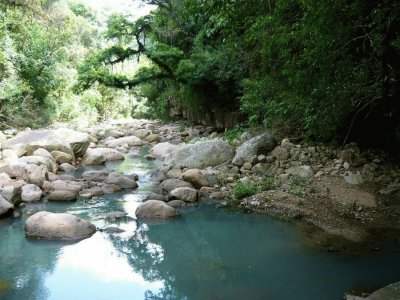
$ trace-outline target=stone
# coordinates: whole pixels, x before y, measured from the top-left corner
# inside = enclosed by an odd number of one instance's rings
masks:
[[[83,172],[81,176],[86,180],[91,181],[99,182],[103,182],[107,177],[109,173],[107,171],[103,170],[99,171],[87,171]]]
[[[104,218],[108,220],[114,221],[114,220],[126,217],[127,215],[127,213],[123,211],[114,211],[112,212],[111,212],[104,214]]]
[[[43,186],[42,187],[45,191],[49,192],[57,190],[73,191],[77,194],[82,188],[82,184],[78,182],[73,181],[69,181],[57,180],[56,181],[50,182],[44,182]]]
[[[178,179],[182,174],[182,170],[177,168],[174,168],[170,170],[166,173],[166,177],[169,179]]]
[[[27,178],[29,182],[38,186],[42,186],[42,185],[48,178],[48,170],[46,166],[42,165],[39,166],[31,164],[27,164],[25,170],[26,170]]]
[[[236,165],[241,166],[246,162],[249,162],[255,156],[268,153],[276,147],[276,141],[270,134],[266,133],[259,136],[253,138],[247,141],[240,146],[236,150],[236,154],[231,162]]]
[[[209,182],[208,180],[201,170],[197,169],[188,169],[182,174],[182,178],[186,181],[192,184],[196,189],[200,189],[200,188],[205,186],[209,186]]]
[[[231,160],[234,154],[234,150],[226,141],[218,140],[208,140],[210,141],[199,142],[195,144],[191,144],[180,147],[173,151],[170,156],[165,159],[165,164],[170,165],[181,165],[182,167],[203,169],[207,167],[213,167],[218,166],[222,164]]]
[[[49,171],[53,172],[53,173],[57,172],[57,165],[54,161],[54,159],[47,158],[47,157],[33,155],[31,156],[26,156],[19,158],[18,162],[20,163],[27,164],[31,164],[39,166],[41,165],[45,165]]]
[[[157,142],[160,141],[160,135],[158,134],[151,134],[147,136],[146,135],[145,140],[151,143],[153,142]]]
[[[192,184],[188,182],[182,180],[176,179],[168,179],[164,181],[159,185],[159,190],[160,188],[161,192],[167,194],[173,190],[180,187],[186,187],[193,188]]]
[[[4,149],[2,152],[2,159],[9,161],[7,162],[12,162],[18,160],[19,156],[14,150],[10,149]]]
[[[154,146],[153,147],[150,151],[150,153],[157,157],[161,158],[165,158],[167,156],[171,153],[178,148],[178,146],[170,143],[168,142],[162,142],[164,143],[160,143]]]
[[[290,140],[286,138],[287,139],[283,139],[281,142],[281,147],[282,147],[289,150],[295,147],[295,145],[294,144],[290,142]]]
[[[90,198],[103,195],[104,193],[103,189],[98,187],[92,187],[94,188],[86,189],[85,189],[79,192],[79,196],[83,197],[84,198]]]
[[[50,193],[47,199],[50,201],[73,201],[77,200],[78,194],[79,193],[74,191],[68,190],[55,190]]]
[[[60,165],[59,166],[59,170],[67,173],[71,173],[76,171],[77,169],[77,168],[68,163],[64,163]]]
[[[23,202],[31,202],[38,201],[41,199],[42,195],[42,190],[37,186],[33,184],[28,184],[24,186],[23,185],[21,192],[21,198]]]
[[[249,162],[245,162],[242,167],[244,170],[251,170],[252,168],[252,164]]]
[[[102,231],[106,233],[113,234],[125,232],[126,231],[122,229],[117,227],[111,226],[109,227],[107,227],[102,230]]]
[[[145,137],[149,135],[150,133],[151,135],[151,131],[144,129],[139,129],[134,131],[133,130],[132,134],[140,139],[145,139]]]
[[[106,184],[101,187],[101,188],[105,194],[109,194],[117,192],[122,190],[123,189],[119,186],[115,184]]]
[[[279,146],[277,146],[272,150],[270,155],[274,157],[278,160],[287,160],[289,158],[289,154],[287,149],[283,147]]]
[[[353,184],[356,185],[360,184],[364,182],[363,178],[361,174],[355,174],[351,172],[347,172],[347,173],[344,177],[345,182],[349,184]]]
[[[149,200],[156,200],[165,201],[166,199],[164,198],[167,198],[163,195],[155,193],[150,193],[150,194],[146,196],[144,200],[146,201]]]
[[[73,163],[71,162],[75,159],[74,158],[71,154],[65,152],[54,150],[56,151],[52,151],[51,153],[55,160],[58,164],[69,163]]]
[[[106,161],[124,160],[125,158],[123,154],[119,151],[114,149],[108,148],[99,148],[91,149],[89,148],[86,152],[82,159],[82,164],[89,165],[96,165],[104,163]]]
[[[366,298],[364,299],[369,300],[396,300],[400,299],[400,282],[397,282],[384,287],[374,292]]]
[[[110,184],[114,184],[119,186],[123,189],[131,189],[139,187],[135,180],[130,179],[129,177],[121,173],[117,172],[111,172],[107,177],[105,181],[105,183]]]
[[[198,201],[197,200],[197,190],[192,188],[186,187],[181,187],[173,190],[169,194],[172,199],[176,199],[181,200],[185,202],[190,202],[190,203]]]
[[[167,205],[168,205],[174,208],[179,208],[187,206],[187,203],[181,200],[172,200],[168,202],[167,201]]]
[[[305,178],[310,178],[314,177],[315,173],[311,166],[303,165],[305,166],[298,166],[290,167],[287,171],[288,174],[293,175],[299,176]]]
[[[52,156],[50,152],[43,148],[39,148],[35,150],[32,155],[37,156],[39,156],[47,158],[54,161],[54,157]]]
[[[142,145],[142,143],[141,139],[135,136],[126,136],[128,137],[123,137],[106,141],[105,144],[108,148],[115,148],[119,146],[122,146],[126,144],[129,146],[138,146]]]
[[[96,227],[92,224],[77,217],[71,214],[65,213],[53,213],[45,211],[41,211],[36,213],[28,218],[25,224],[25,234],[28,238],[52,240],[78,240],[90,237],[92,235],[96,232]]]
[[[5,216],[12,212],[14,210],[14,206],[9,202],[2,196],[0,194],[0,217]]]
[[[60,128],[54,129],[35,130],[26,132],[22,132],[2,144],[3,148],[17,149],[19,151],[24,151],[30,156],[37,148],[43,148],[50,152],[56,150],[60,151],[79,157],[84,155],[90,143],[89,137],[86,133],[82,133],[66,128]]]
[[[136,216],[139,218],[165,218],[176,217],[177,215],[177,211],[172,207],[166,204],[165,202],[157,200],[149,200],[139,205],[136,210]]]

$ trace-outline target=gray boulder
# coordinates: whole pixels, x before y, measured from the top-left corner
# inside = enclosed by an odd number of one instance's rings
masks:
[[[149,200],[139,205],[136,210],[136,216],[139,218],[165,218],[176,217],[177,215],[177,211],[172,207],[166,204],[165,202],[157,200]]]
[[[197,200],[197,190],[192,188],[186,187],[180,187],[182,188],[177,188],[173,190],[170,192],[170,196],[172,199],[176,199],[181,200],[185,202],[191,202],[189,203],[196,202]]]
[[[0,194],[0,217],[7,215],[9,213],[14,210],[14,206],[9,202],[2,196]]]
[[[192,184],[191,184],[188,182],[182,180],[176,179],[168,179],[164,181],[159,185],[159,190],[160,188],[161,192],[167,194],[176,188],[185,187],[193,188]]]
[[[93,188],[83,190],[79,193],[80,197],[86,198],[90,198],[100,196],[104,194],[104,192],[101,188],[97,187],[93,187]]]
[[[389,285],[380,289],[376,291],[366,298],[364,299],[371,300],[396,300],[400,299],[400,282],[398,282]]]
[[[218,140],[208,140],[210,141],[199,142],[195,144],[191,144],[180,147],[173,151],[170,156],[166,159],[165,163],[168,165],[179,165],[183,167],[192,168],[196,168],[203,169],[207,167],[212,167],[220,165],[227,161],[231,160],[234,155],[234,150],[226,141]]]
[[[73,155],[70,154],[62,151],[55,150],[51,152],[52,155],[58,164],[68,163],[72,163],[74,159]]]
[[[63,213],[52,213],[44,211],[36,213],[28,218],[25,225],[25,233],[26,237],[31,238],[51,240],[77,240],[87,238],[94,234],[96,231],[96,227],[92,224],[77,217],[71,214]]]
[[[187,203],[181,200],[172,200],[166,203],[166,204],[174,208],[179,208],[184,207],[188,205]]]
[[[259,136],[253,138],[247,141],[240,146],[236,150],[236,154],[232,161],[234,165],[242,166],[246,162],[251,162],[254,157],[262,154],[266,154],[270,152],[278,144],[270,134],[266,133]]]
[[[56,190],[54,191],[53,191],[49,194],[48,199],[50,201],[73,201],[77,199],[78,194],[79,193],[74,191],[68,190]]]
[[[68,163],[64,163],[60,165],[59,166],[59,170],[67,173],[71,173],[77,170],[77,168],[72,165]]]
[[[119,186],[115,184],[106,184],[101,187],[102,191],[106,194],[109,194],[117,192],[122,190],[123,189]]]
[[[56,150],[65,152],[78,157],[83,156],[89,145],[89,137],[86,133],[82,133],[66,128],[60,128],[51,130],[47,129],[43,130],[37,130],[22,132],[2,144],[3,148],[8,148],[16,150],[18,152],[24,151],[26,154],[31,155],[37,148],[43,148],[50,152]]]
[[[141,139],[135,136],[126,136],[128,137],[123,137],[115,139],[112,139],[105,142],[105,145],[110,148],[116,148],[116,147],[125,145],[125,144],[129,146],[138,146],[142,145],[142,143]]]
[[[31,202],[38,201],[41,199],[42,195],[42,190],[37,186],[33,184],[28,184],[24,186],[23,185],[21,192],[21,198],[23,202]]]
[[[104,171],[106,170],[103,170],[99,171],[86,171],[81,174],[82,178],[89,181],[99,182],[103,182],[107,177],[109,173],[110,172]]]

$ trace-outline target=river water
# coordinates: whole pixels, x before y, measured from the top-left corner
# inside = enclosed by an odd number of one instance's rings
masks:
[[[179,218],[163,221],[146,223],[136,219],[135,209],[146,194],[157,189],[151,182],[147,171],[155,168],[157,163],[145,160],[146,149],[142,148],[136,158],[128,158],[122,163],[108,164],[107,168],[140,175],[139,188],[133,191],[90,199],[81,199],[74,203],[41,203],[26,205],[21,218],[0,220],[0,299],[20,300],[25,299],[86,299],[259,299],[342,299],[344,293],[358,286],[378,287],[400,280],[400,259],[399,244],[390,244],[379,251],[358,256],[326,251],[310,246],[303,231],[293,224],[270,217],[225,210],[217,207],[214,202],[203,202],[198,207],[182,210]],[[90,238],[75,243],[50,241],[28,240],[24,237],[24,224],[30,209],[72,213],[93,223],[99,228],[116,226],[126,231],[118,234],[109,234],[99,231]],[[126,211],[129,215],[120,219],[104,219],[103,214],[113,211]]]

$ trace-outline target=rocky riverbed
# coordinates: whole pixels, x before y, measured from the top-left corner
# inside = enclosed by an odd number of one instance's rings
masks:
[[[311,224],[329,234],[322,234],[320,230],[310,229],[317,242],[331,251],[348,250],[349,243],[337,243],[342,240],[369,250],[380,250],[379,238],[386,234],[398,239],[400,226],[400,166],[383,152],[360,149],[354,142],[337,149],[322,145],[312,146],[292,142],[287,138],[278,140],[268,133],[254,134],[246,133],[229,144],[222,135],[210,127],[196,126],[183,128],[181,123],[164,124],[145,120],[132,120],[98,125],[78,131],[66,128],[61,128],[32,131],[28,129],[24,131],[8,130],[0,134],[1,143],[0,172],[0,216],[6,218],[19,218],[19,208],[30,202],[43,201],[74,201],[80,197],[89,198],[126,189],[136,189],[138,177],[108,170],[87,171],[77,175],[76,169],[83,165],[101,165],[108,161],[121,160],[127,155],[135,155],[132,150],[145,145],[151,147],[147,160],[161,159],[165,163],[151,174],[152,180],[159,183],[159,192],[149,194],[143,204],[138,207],[136,214],[138,218],[169,218],[179,216],[179,208],[194,205],[199,201],[210,198],[218,200],[220,205],[249,212],[272,214],[289,221],[295,220],[301,224]],[[72,215],[41,212],[31,212],[32,216],[27,222],[26,233],[27,238],[58,239],[80,239],[91,236],[96,230],[94,226]]]

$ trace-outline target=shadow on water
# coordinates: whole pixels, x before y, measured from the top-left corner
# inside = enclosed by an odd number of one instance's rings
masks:
[[[380,251],[358,256],[322,251],[309,245],[304,233],[299,227],[270,217],[246,214],[217,208],[214,202],[203,202],[196,208],[182,209],[180,217],[162,222],[148,222],[136,219],[134,211],[146,194],[155,189],[147,173],[159,163],[143,159],[147,149],[136,149],[138,157],[128,158],[124,162],[107,164],[108,169],[139,174],[139,188],[134,191],[123,192],[91,199],[81,199],[74,203],[39,203],[26,206],[20,219],[0,220],[0,298],[13,300],[28,299],[217,299],[340,299],[346,291],[358,286],[370,286],[379,287],[399,280],[400,254],[391,244]],[[125,231],[117,234],[109,234],[99,231],[90,238],[72,243],[26,240],[22,229],[30,209],[73,213],[94,223],[98,228],[117,227]],[[126,216],[106,219],[106,213],[126,211]]]

